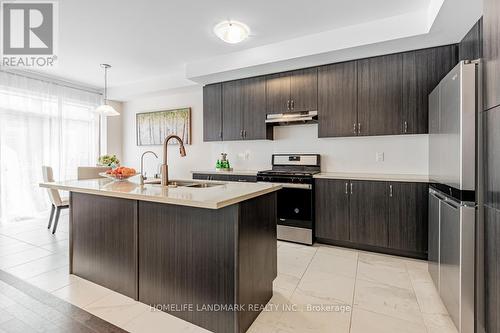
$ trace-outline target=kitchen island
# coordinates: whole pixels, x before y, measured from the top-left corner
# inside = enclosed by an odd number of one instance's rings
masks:
[[[70,191],[70,273],[76,275],[145,303],[214,332],[245,332],[272,296],[272,283],[277,274],[276,213],[276,192],[281,186],[270,184],[225,182],[227,183],[186,181],[172,182],[178,187],[167,187],[153,184],[141,185],[130,182],[114,182],[107,179],[43,183],[39,186]]]

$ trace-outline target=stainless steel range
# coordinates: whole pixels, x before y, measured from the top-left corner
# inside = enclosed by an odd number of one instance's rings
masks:
[[[273,154],[272,159],[272,170],[258,172],[257,177],[257,181],[278,183],[282,185],[283,189],[278,192],[277,215],[277,238],[281,240],[290,241],[305,244],[312,245],[313,241],[314,211],[314,195],[313,186],[314,184],[313,175],[320,172],[320,155],[316,154]]]

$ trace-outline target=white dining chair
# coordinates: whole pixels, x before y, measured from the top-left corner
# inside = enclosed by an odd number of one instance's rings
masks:
[[[56,232],[61,210],[64,209],[69,208],[69,199],[65,198],[61,198],[59,191],[54,189],[47,189],[50,201],[52,205],[51,210],[50,216],[49,218],[48,229],[50,229],[52,224],[52,220],[54,219],[54,224],[52,234]],[[52,167],[46,166],[42,166],[43,178],[44,182],[54,182],[53,171]],[[55,212],[55,218],[53,217]]]
[[[78,180],[94,179],[101,178],[103,178],[98,174],[104,172],[112,168],[110,167],[78,167],[77,170],[77,176]]]

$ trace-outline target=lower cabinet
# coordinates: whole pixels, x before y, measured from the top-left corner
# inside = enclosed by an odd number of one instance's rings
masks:
[[[349,241],[350,230],[349,229],[349,181],[339,180],[323,179],[315,181],[315,204],[316,222],[315,235],[319,238],[343,241]]]
[[[424,183],[389,183],[389,202],[388,206],[389,218],[389,234],[388,245],[390,248],[419,253],[426,253],[428,248],[428,184]]]
[[[315,179],[315,203],[316,207],[315,234],[318,241],[338,245],[421,258],[427,258],[428,199],[428,184],[422,183],[323,179]]]
[[[350,184],[350,241],[357,243],[382,247],[387,247],[388,243],[387,194],[387,183],[383,182],[369,181],[351,181]]]
[[[228,181],[249,182],[257,182],[257,176],[247,175],[222,174],[202,173],[193,173],[192,177],[193,179],[202,180]]]

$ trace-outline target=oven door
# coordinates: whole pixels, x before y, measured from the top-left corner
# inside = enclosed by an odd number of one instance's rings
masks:
[[[310,229],[312,230],[313,225],[313,213],[312,209],[313,205],[312,189],[312,185],[308,184],[282,184],[283,188],[278,191],[277,209],[278,225]]]

